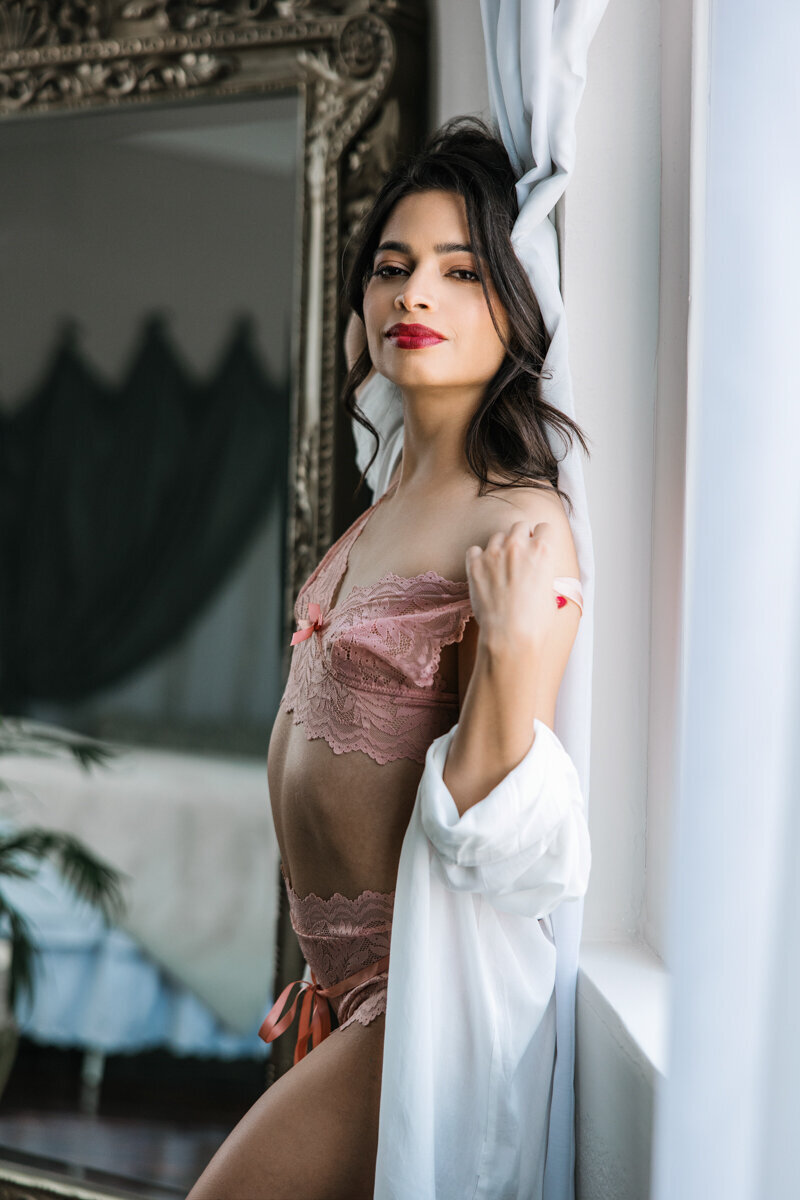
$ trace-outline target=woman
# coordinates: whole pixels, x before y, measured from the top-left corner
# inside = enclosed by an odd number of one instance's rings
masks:
[[[262,1096],[233,1130],[190,1193],[189,1200],[301,1197],[305,1200],[372,1197],[375,1178],[390,937],[398,862],[430,745],[457,723],[442,776],[460,816],[477,804],[530,753],[536,720],[552,728],[559,686],[582,615],[578,564],[545,422],[586,444],[571,419],[544,404],[538,389],[547,342],[538,305],[508,238],[516,216],[515,177],[502,142],[482,121],[464,117],[443,127],[416,156],[392,170],[362,227],[346,291],[353,314],[345,343],[350,373],[344,388],[346,410],[370,429],[353,396],[365,396],[377,371],[400,387],[403,405],[403,450],[389,487],[330,549],[298,594],[292,666],[268,750],[269,789],[292,919],[315,981],[316,1028],[307,1054],[307,1035],[298,1042],[295,1065]],[[587,848],[565,843],[562,856],[572,856],[580,867],[553,860],[553,876],[570,877],[561,890],[576,897],[586,886]],[[261,1033],[269,1041],[289,1024],[280,998]],[[540,1129],[546,1129],[546,1070]],[[329,1007],[338,1025],[327,1035]]]

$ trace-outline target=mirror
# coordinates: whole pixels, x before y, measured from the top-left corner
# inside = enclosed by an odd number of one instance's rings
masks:
[[[417,140],[426,123],[424,5],[358,1],[231,4],[119,3],[104,8],[73,1],[23,5],[0,38],[0,221],[6,286],[0,295],[0,713],[95,737],[116,750],[109,762],[85,770],[69,754],[0,753],[0,835],[31,826],[70,833],[124,873],[125,914],[110,926],[72,892],[53,863],[42,860],[33,880],[0,877],[0,890],[28,920],[39,948],[32,1001],[18,1005],[16,1057],[7,1044],[8,1076],[0,1096],[0,1180],[4,1195],[72,1195],[64,1180],[83,1181],[73,1195],[183,1195],[260,1091],[290,1066],[292,1045],[267,1047],[256,1034],[277,993],[304,966],[285,909],[267,789],[265,752],[287,671],[294,595],[323,552],[369,500],[354,501],[353,437],[337,402],[343,373],[341,284],[349,239],[394,155]]]

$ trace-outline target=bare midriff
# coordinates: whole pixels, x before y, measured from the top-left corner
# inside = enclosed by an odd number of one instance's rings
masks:
[[[283,867],[295,891],[303,898],[312,892],[326,899],[337,892],[353,899],[366,889],[387,893],[395,889],[400,853],[424,765],[410,759],[398,759],[382,764],[360,751],[336,754],[324,738],[309,739],[302,724],[295,724],[294,714],[279,709],[272,729],[267,762],[270,801]],[[443,646],[440,666],[453,691],[457,690],[458,645]]]

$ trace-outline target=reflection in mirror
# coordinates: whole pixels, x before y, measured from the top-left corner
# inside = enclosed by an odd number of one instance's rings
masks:
[[[124,873],[125,916],[112,927],[68,889],[56,868],[43,861],[33,879],[2,879],[2,894],[28,919],[39,948],[32,1000],[17,1011],[20,1039],[0,1103],[0,1149],[67,1160],[74,1171],[106,1170],[184,1192],[240,1115],[263,1089],[266,1046],[256,1033],[271,1005],[278,898],[277,851],[266,789],[266,747],[282,689],[281,658],[298,220],[298,100],[285,94],[36,117],[0,125],[4,170],[0,188],[5,286],[0,293],[0,713],[34,719],[112,742],[120,753],[87,772],[71,757],[0,756],[2,834],[31,825],[69,832]],[[117,1123],[97,1119],[100,1094]],[[169,1135],[162,1121],[183,1124]]]

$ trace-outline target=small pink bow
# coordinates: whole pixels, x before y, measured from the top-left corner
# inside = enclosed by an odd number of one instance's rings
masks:
[[[309,602],[308,609],[310,620],[300,619],[298,630],[293,634],[290,645],[294,646],[312,635],[314,631],[323,627],[320,605],[315,602]]]

